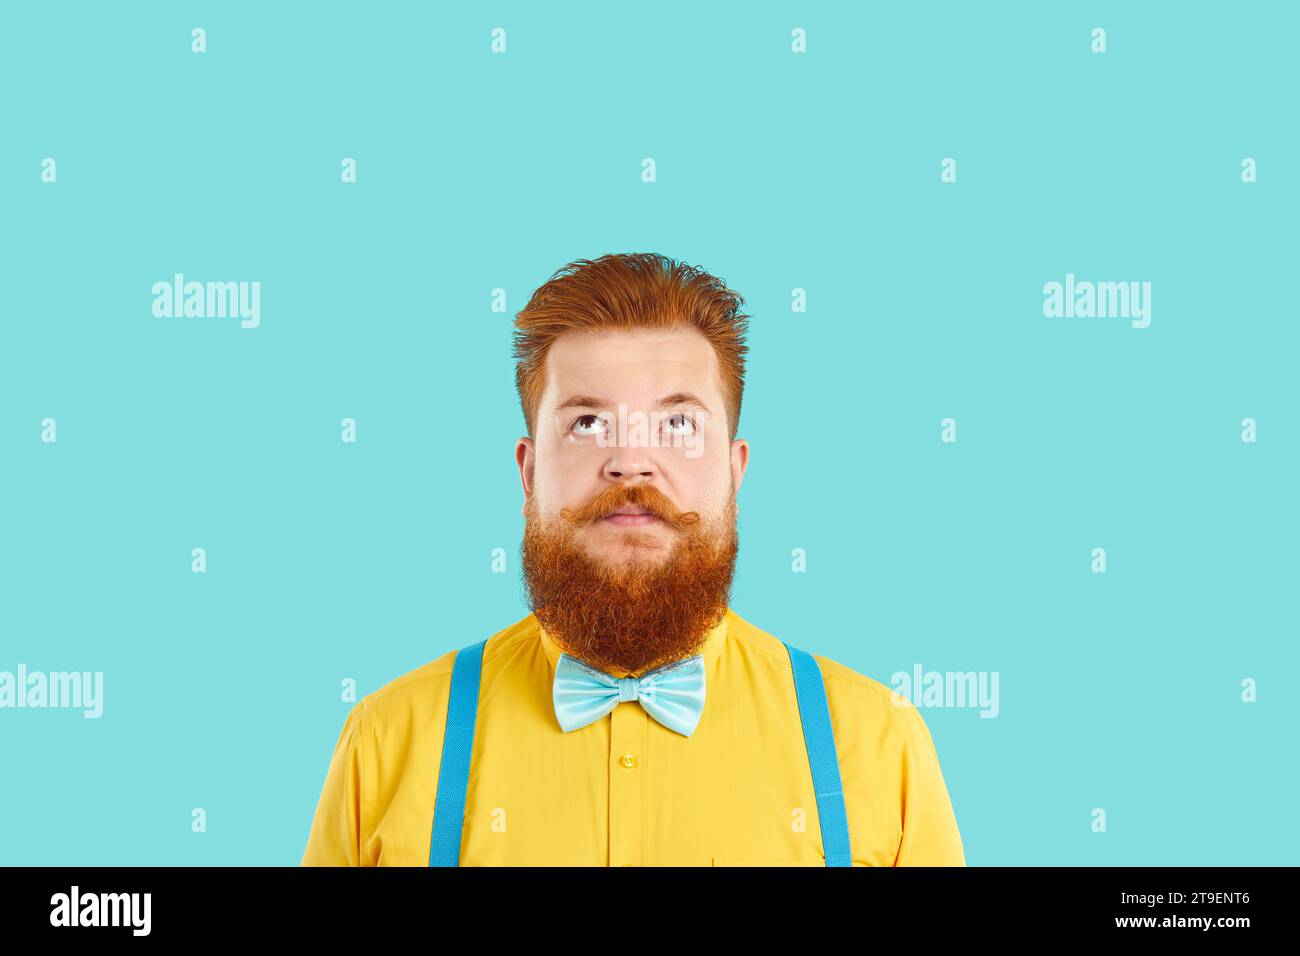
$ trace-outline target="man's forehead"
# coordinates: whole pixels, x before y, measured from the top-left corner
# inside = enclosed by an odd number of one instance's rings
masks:
[[[717,376],[717,357],[710,343],[697,329],[565,333],[557,338],[548,351],[546,361],[546,385],[542,399],[542,406],[551,410],[577,396],[603,399],[610,403],[634,400],[656,401],[673,393],[688,392],[699,397],[712,411],[721,412],[712,407],[720,401]]]

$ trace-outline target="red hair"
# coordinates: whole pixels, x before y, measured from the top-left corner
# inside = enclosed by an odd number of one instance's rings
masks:
[[[690,326],[699,330],[716,350],[720,373],[720,385],[728,411],[729,436],[736,437],[743,393],[748,317],[739,310],[745,301],[715,277],[696,268],[654,253],[609,254],[594,260],[581,259],[564,266],[535,291],[525,308],[516,315],[514,337],[517,387],[529,437],[534,436],[536,414],[545,383],[545,360],[549,347],[562,333],[607,330],[630,331],[640,328],[665,329]]]

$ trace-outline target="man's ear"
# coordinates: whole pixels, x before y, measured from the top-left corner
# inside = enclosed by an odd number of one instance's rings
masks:
[[[516,460],[520,471],[521,483],[525,498],[525,503],[521,507],[521,514],[525,514],[527,499],[531,497],[533,493],[535,458],[535,449],[533,439],[525,436],[519,439],[516,446]]]
[[[747,440],[737,438],[732,440],[731,449],[731,467],[732,481],[737,497],[748,465],[749,447]],[[737,512],[739,507],[737,503]]]

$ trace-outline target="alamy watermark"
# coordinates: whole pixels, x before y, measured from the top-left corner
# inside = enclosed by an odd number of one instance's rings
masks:
[[[103,672],[28,672],[25,663],[19,663],[17,672],[0,671],[0,709],[18,708],[82,709],[84,718],[99,718],[103,711]]]
[[[51,898],[50,925],[56,927],[129,927],[135,936],[148,936],[151,931],[151,892],[109,893],[83,893],[78,885],[72,885],[68,893],[56,893]]]
[[[955,672],[925,671],[920,663],[915,663],[911,672],[899,671],[891,675],[890,682],[893,687],[893,701],[896,706],[906,706],[944,708],[980,708],[980,718],[993,718],[999,714],[999,671]]]
[[[648,448],[668,447],[685,449],[685,458],[699,458],[703,453],[704,432],[708,414],[703,408],[693,407],[688,411],[654,409],[647,411],[636,409],[629,411],[628,404],[620,402],[616,416],[609,409],[592,407],[594,412],[577,415],[567,427],[564,437],[571,441],[592,440],[601,448],[615,447]]]
[[[153,315],[160,318],[182,317],[191,318],[240,318],[240,328],[257,328],[260,324],[260,281],[185,281],[183,273],[176,273],[170,282],[165,280],[154,283],[152,287],[154,298],[152,309]]]
[[[1132,328],[1147,328],[1151,321],[1151,281],[1076,281],[1075,273],[1066,273],[1065,282],[1050,281],[1044,284],[1042,291],[1044,295],[1043,314],[1050,318],[1092,318],[1130,318]]]

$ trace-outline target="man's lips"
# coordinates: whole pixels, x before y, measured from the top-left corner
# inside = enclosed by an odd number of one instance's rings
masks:
[[[619,526],[638,526],[651,524],[659,521],[658,517],[652,513],[632,508],[622,508],[600,520]]]

